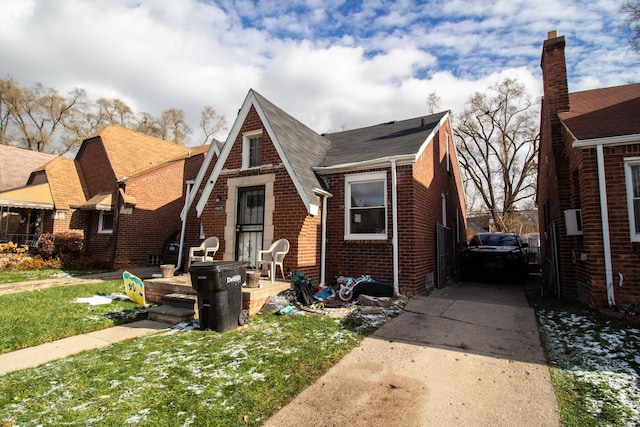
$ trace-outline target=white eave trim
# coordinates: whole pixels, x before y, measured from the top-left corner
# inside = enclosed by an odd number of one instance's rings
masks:
[[[640,144],[640,134],[633,134],[629,135],[625,135],[601,138],[588,139],[582,140],[575,140],[572,144],[572,148],[591,148],[595,147],[599,145],[606,146],[624,145],[633,144]]]
[[[418,156],[415,154],[410,154],[408,155],[391,156],[360,162],[346,163],[337,165],[320,167],[314,167],[313,170],[319,173],[324,174],[338,173],[359,170],[377,168],[388,168],[391,161],[395,161],[399,165],[407,165],[414,164]]]
[[[214,139],[214,141],[210,145],[209,149],[202,164],[195,180],[196,181],[191,180],[186,184],[193,184],[190,193],[186,195],[186,201],[180,215],[182,221],[186,221],[187,214],[195,199],[197,191],[200,187],[206,172],[215,154],[220,159],[220,152]]]

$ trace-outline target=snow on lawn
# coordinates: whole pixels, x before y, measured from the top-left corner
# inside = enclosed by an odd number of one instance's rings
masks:
[[[614,321],[600,318],[589,312],[579,314],[557,309],[543,309],[537,311],[543,337],[547,342],[548,359],[551,366],[571,373],[578,382],[587,383],[597,391],[586,396],[590,411],[596,419],[602,411],[604,405],[613,405],[627,413],[626,425],[635,425],[640,418],[640,389],[639,385],[640,363],[640,329]]]

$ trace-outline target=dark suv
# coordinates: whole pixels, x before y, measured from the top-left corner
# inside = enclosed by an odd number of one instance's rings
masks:
[[[478,274],[489,274],[507,276],[514,276],[523,281],[528,275],[527,249],[529,244],[521,242],[519,237],[514,233],[488,232],[478,234],[472,238],[461,254],[461,278],[466,280]]]

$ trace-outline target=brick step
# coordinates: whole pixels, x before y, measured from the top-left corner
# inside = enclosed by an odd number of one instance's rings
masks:
[[[161,301],[163,305],[187,309],[194,310],[197,304],[197,296],[195,295],[179,293],[171,293],[161,297]]]
[[[175,324],[194,319],[195,310],[165,305],[153,306],[148,309],[148,319],[172,324]]]

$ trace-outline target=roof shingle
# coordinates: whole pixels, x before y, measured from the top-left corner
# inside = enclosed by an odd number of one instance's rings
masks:
[[[578,140],[586,140],[628,135],[640,134],[640,89],[640,83],[626,85],[571,93],[569,93],[571,111],[559,113],[559,117]]]

